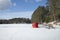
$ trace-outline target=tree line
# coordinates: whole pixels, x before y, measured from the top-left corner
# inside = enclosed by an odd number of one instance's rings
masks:
[[[31,20],[28,18],[12,18],[14,19],[5,20],[1,19],[3,20],[0,20],[0,24],[13,24],[24,23],[31,23]]]
[[[31,22],[43,23],[46,22],[46,23],[57,20],[60,20],[60,0],[47,0],[46,7],[44,6],[39,6],[33,13],[31,18]]]

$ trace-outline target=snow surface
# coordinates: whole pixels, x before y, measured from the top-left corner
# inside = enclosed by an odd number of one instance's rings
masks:
[[[30,24],[0,24],[0,40],[60,40],[60,29],[56,28],[58,29],[54,28],[56,29],[48,29],[43,26],[44,25],[38,25],[42,28],[32,28],[32,25]]]

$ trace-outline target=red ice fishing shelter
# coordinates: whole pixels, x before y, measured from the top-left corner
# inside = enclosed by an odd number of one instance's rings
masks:
[[[33,22],[32,25],[33,28],[38,28],[38,23],[37,22]]]

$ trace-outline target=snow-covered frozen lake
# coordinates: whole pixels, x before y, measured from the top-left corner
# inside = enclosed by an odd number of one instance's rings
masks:
[[[41,28],[32,28],[32,25],[30,24],[0,24],[0,40],[60,40],[60,28],[54,29]],[[42,26],[41,25],[41,27],[42,27]]]

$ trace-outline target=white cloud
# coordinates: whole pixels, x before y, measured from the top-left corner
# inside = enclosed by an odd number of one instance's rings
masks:
[[[16,6],[16,3],[13,3],[13,6]]]
[[[30,2],[34,1],[39,2],[43,0],[25,0],[25,2],[32,1]]]
[[[41,0],[34,0],[37,2],[43,1]]]
[[[0,10],[3,10],[9,8],[11,5],[12,7],[12,3],[11,0],[0,0]],[[14,5],[16,5],[15,3]]]
[[[25,2],[28,2],[28,0],[25,0]]]

